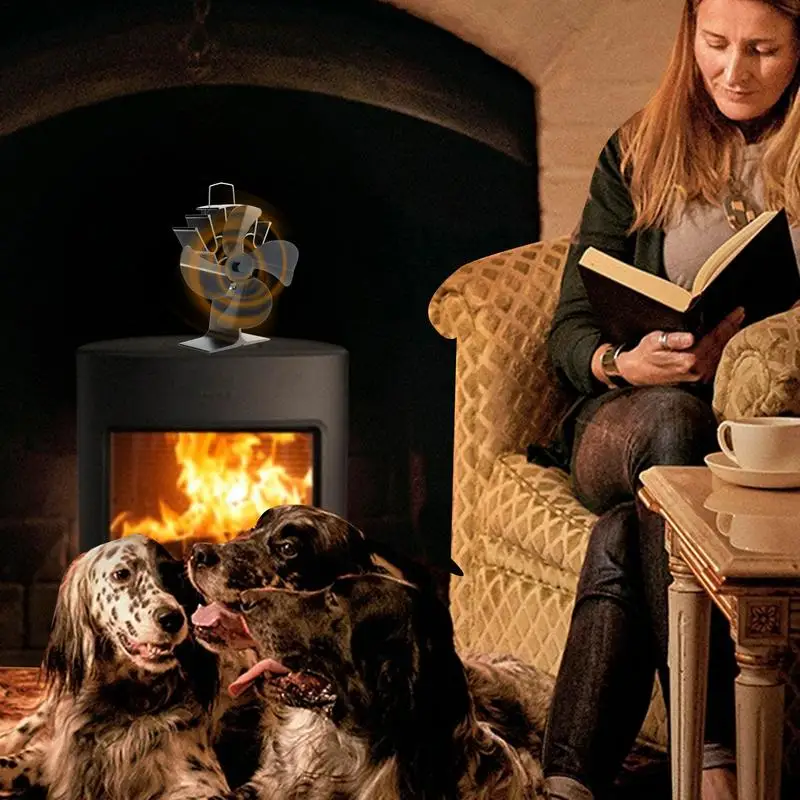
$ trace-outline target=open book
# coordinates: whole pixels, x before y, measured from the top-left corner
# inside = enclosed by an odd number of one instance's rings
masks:
[[[744,306],[746,325],[787,309],[800,297],[800,275],[785,210],[764,212],[722,244],[701,266],[690,290],[625,263],[592,247],[584,252],[578,266],[591,304],[609,341],[634,344],[652,330],[687,330],[699,337],[706,333],[738,306]]]

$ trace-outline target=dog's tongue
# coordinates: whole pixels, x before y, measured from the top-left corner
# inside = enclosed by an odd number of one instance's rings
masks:
[[[205,606],[199,605],[192,617],[192,621],[196,628],[209,630],[215,635],[224,640],[227,646],[239,649],[252,647],[254,643],[250,635],[245,622],[242,616],[229,610],[219,603],[213,602]]]
[[[210,627],[220,622],[224,616],[230,617],[235,615],[226,609],[219,603],[214,602],[207,605],[199,605],[192,616],[192,620],[193,624],[203,627]]]
[[[268,658],[260,661],[236,679],[228,688],[228,692],[232,697],[236,697],[240,694],[260,675],[266,672],[278,675],[284,675],[289,674],[290,670],[278,662],[273,659]]]

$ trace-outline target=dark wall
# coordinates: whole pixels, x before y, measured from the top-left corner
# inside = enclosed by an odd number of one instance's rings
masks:
[[[444,120],[321,92],[247,86],[191,86],[138,93],[70,111],[0,138],[0,202],[5,246],[0,249],[0,339],[4,348],[0,405],[0,537],[14,537],[15,560],[46,559],[47,593],[35,596],[26,582],[37,579],[37,566],[26,566],[25,575],[0,574],[0,609],[6,596],[24,608],[24,620],[48,613],[59,572],[71,551],[53,530],[74,537],[74,350],[85,342],[117,337],[204,331],[207,318],[183,284],[176,264],[180,248],[170,228],[205,200],[208,183],[233,181],[241,199],[261,203],[275,216],[282,235],[299,245],[300,257],[293,285],[283,292],[261,333],[332,341],[351,351],[350,508],[355,521],[409,547],[447,552],[451,482],[454,344],[439,337],[426,318],[429,298],[446,277],[464,262],[538,238],[533,92],[523,79],[454,37],[378,3],[337,3],[343,30],[369,31],[374,43],[387,25],[386,42],[407,42],[384,50],[382,60],[396,58],[398,73],[440,75],[439,102],[461,93]],[[0,653],[41,644],[41,624],[35,642],[23,631],[0,632]],[[40,17],[49,41],[69,41],[57,20],[71,16],[62,10]],[[45,520],[48,540],[43,544],[31,533],[31,521]],[[529,142],[527,152],[499,145],[498,130],[511,142]],[[38,20],[30,18],[4,30],[34,31]],[[485,97],[486,118],[472,112],[453,124],[463,108],[479,109]],[[216,15],[244,5],[215,3]],[[300,2],[290,8],[304,10],[331,6]],[[369,48],[354,49],[353,58],[369,56]],[[99,4],[85,3],[89,16]]]

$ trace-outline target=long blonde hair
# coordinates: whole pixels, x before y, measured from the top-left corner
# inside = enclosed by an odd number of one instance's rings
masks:
[[[735,169],[744,141],[739,129],[718,110],[705,87],[694,57],[694,43],[697,9],[703,0],[686,0],[677,37],[662,81],[648,104],[623,125],[620,132],[622,158],[621,167],[629,182],[635,213],[631,231],[649,227],[662,227],[675,220],[688,201],[717,203]],[[800,66],[775,109],[774,119],[761,138],[767,139],[761,165],[766,209],[785,207],[791,222],[800,222],[800,100],[798,96]],[[800,0],[759,0],[792,19],[800,40]]]

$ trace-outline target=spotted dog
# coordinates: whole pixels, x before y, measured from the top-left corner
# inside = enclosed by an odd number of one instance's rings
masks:
[[[30,742],[36,738],[44,728],[50,713],[50,703],[45,699],[34,712],[18,722],[10,728],[0,732],[0,757],[12,754],[28,746]]]
[[[532,800],[543,797],[541,766],[528,749],[515,746],[478,718],[464,667],[455,650],[451,618],[441,601],[407,582],[375,573],[341,577],[326,589],[307,592],[270,588],[243,591],[240,601],[245,626],[257,644],[260,661],[237,681],[237,689],[254,682],[268,696],[275,693],[289,709],[273,740],[265,743],[262,767],[250,783],[234,791],[235,800],[442,800]]]
[[[29,786],[45,787],[49,800],[153,800],[220,800],[230,788],[212,748],[219,677],[215,657],[190,638],[186,610],[181,603],[183,565],[155,541],[139,535],[100,545],[72,562],[60,586],[50,638],[43,662],[46,691],[44,723],[29,746],[0,760],[0,790],[24,789]]]

